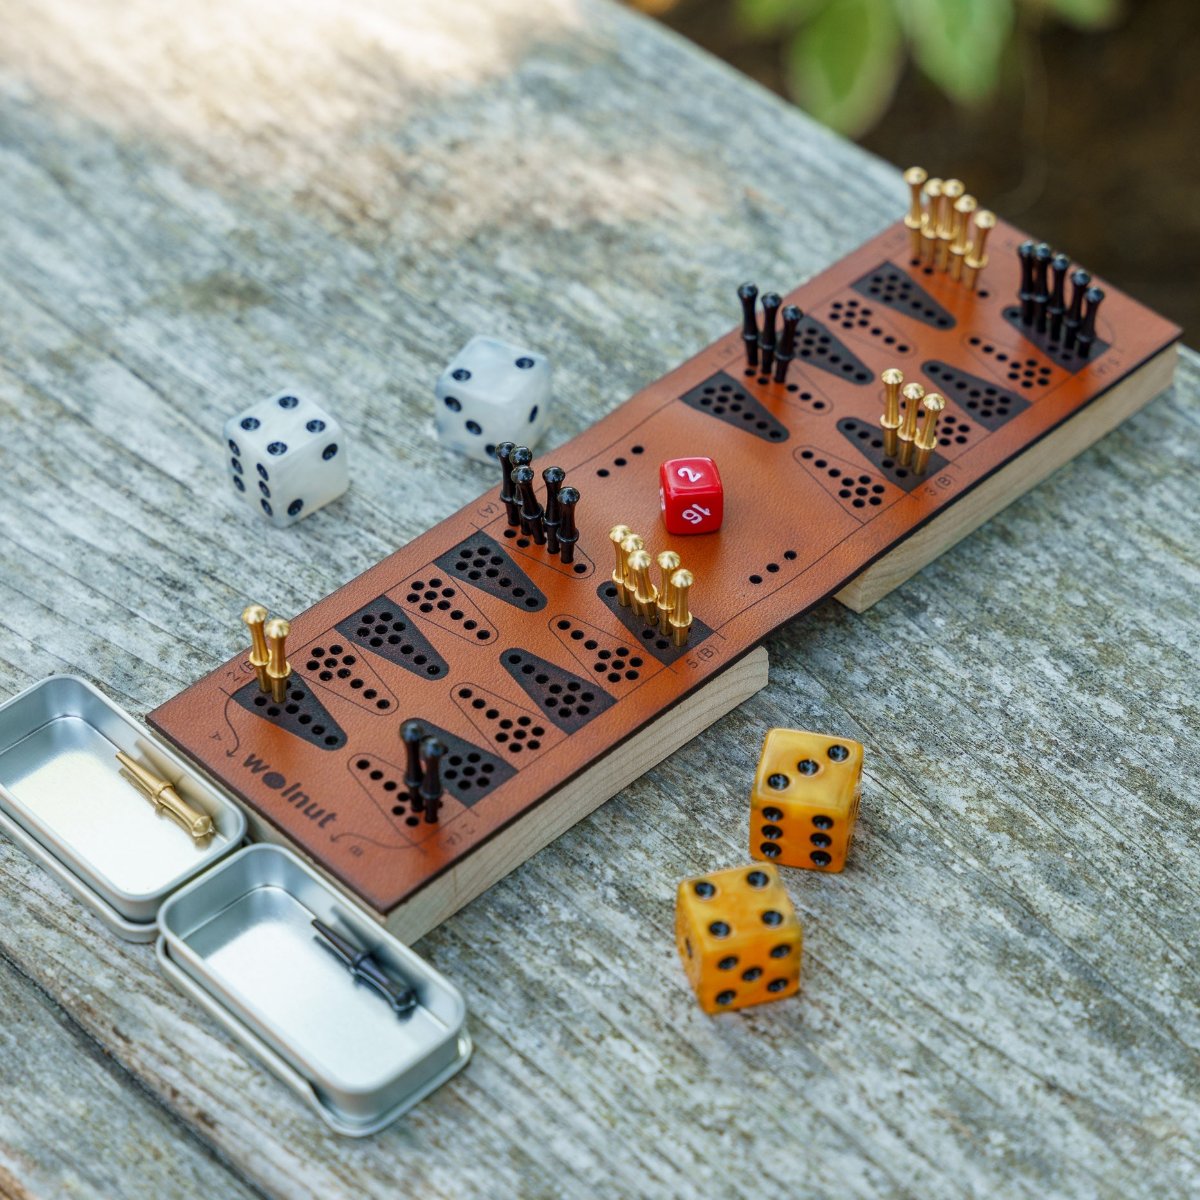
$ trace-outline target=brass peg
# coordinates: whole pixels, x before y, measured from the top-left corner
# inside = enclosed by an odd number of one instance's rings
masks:
[[[952,240],[955,216],[954,207],[959,199],[965,194],[965,187],[961,180],[951,179],[944,183],[940,202],[938,228],[938,241],[936,249],[936,268],[943,271],[947,269],[949,264],[949,252]]]
[[[248,661],[255,669],[261,691],[266,692],[270,690],[270,682],[265,671],[269,656],[263,631],[263,627],[268,617],[268,610],[260,604],[252,603],[242,611],[241,620],[249,629],[251,640],[251,650]]]
[[[938,222],[943,181],[937,178],[926,180],[923,191],[925,207],[922,217],[921,234],[922,238],[920,258],[924,264],[933,265],[938,235]]]
[[[638,547],[629,554],[629,567],[635,581],[634,608],[650,624],[655,624],[657,620],[657,590],[650,579],[649,572],[652,560],[648,552]]]
[[[183,800],[173,785],[141,765],[128,754],[118,751],[116,757],[121,766],[120,775],[142,795],[154,804],[156,810],[165,812],[188,832],[196,841],[208,836],[214,832],[213,822],[209,814]]]
[[[618,524],[611,528],[608,536],[613,545],[615,554],[615,564],[611,578],[616,590],[618,602],[623,606],[628,606],[629,602],[625,579],[625,557],[622,547],[624,540],[630,536],[632,531],[626,525]]]
[[[939,416],[945,407],[945,400],[939,393],[932,393],[925,396],[922,403],[924,419],[915,439],[915,453],[913,459],[913,469],[916,474],[923,474],[927,468],[930,455],[938,444],[937,427]]]
[[[897,432],[901,424],[900,403],[900,389],[903,382],[903,373],[897,368],[888,368],[882,372],[880,377],[885,389],[884,409],[880,419],[880,424],[883,432],[884,454],[890,457],[895,457],[898,449]]]
[[[950,258],[949,269],[952,280],[957,281],[961,279],[963,262],[969,243],[970,218],[977,208],[977,200],[969,195],[964,195],[957,200],[954,206],[954,211],[951,242],[949,248]]]
[[[268,647],[269,660],[265,671],[270,681],[272,697],[277,704],[285,701],[287,692],[287,681],[291,673],[291,667],[286,658],[286,640],[290,633],[290,622],[281,618],[274,618],[266,623],[264,631]]]
[[[921,384],[914,382],[903,386],[902,393],[905,402],[903,422],[898,432],[899,447],[898,460],[900,465],[908,466],[910,460],[917,427],[917,412],[925,393]]]
[[[668,629],[671,612],[674,606],[674,595],[670,580],[672,574],[681,567],[681,559],[677,552],[665,550],[658,554],[656,561],[660,569],[660,586],[657,601],[657,614],[659,626],[664,629]]]
[[[635,607],[636,579],[629,565],[629,559],[631,554],[644,548],[644,542],[640,535],[630,533],[621,544],[625,586],[628,602]]]
[[[670,580],[674,595],[674,611],[669,621],[673,645],[680,648],[686,643],[692,622],[692,617],[689,607],[689,593],[694,581],[694,576],[689,570],[682,568],[673,573]]]
[[[921,193],[928,176],[924,168],[917,166],[909,168],[904,174],[904,180],[910,189],[910,209],[903,221],[909,230],[911,255],[915,259],[920,258],[921,250],[922,201]]]
[[[969,288],[974,290],[979,273],[987,266],[986,245],[988,234],[996,225],[996,216],[990,210],[979,210],[975,213],[971,243],[964,259],[963,282]]]

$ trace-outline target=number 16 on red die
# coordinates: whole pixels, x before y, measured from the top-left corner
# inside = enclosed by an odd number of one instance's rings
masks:
[[[709,457],[688,457],[667,460],[660,465],[660,503],[666,528],[670,534],[680,535],[714,532],[720,528],[723,518],[723,489],[716,463]]]

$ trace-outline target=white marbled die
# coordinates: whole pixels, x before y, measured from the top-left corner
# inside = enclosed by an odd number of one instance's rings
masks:
[[[506,440],[534,449],[546,425],[552,400],[551,366],[548,357],[490,336],[474,336],[448,365],[437,381],[435,422],[439,439],[451,448],[482,462],[494,461],[495,445]]]
[[[229,469],[234,487],[248,505],[279,527],[289,526],[334,500],[347,489],[349,480],[344,432],[335,418],[311,401],[293,392],[283,392],[230,418],[224,426]]]

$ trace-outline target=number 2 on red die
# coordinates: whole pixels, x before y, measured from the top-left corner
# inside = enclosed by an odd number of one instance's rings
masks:
[[[668,460],[660,465],[660,503],[667,532],[677,535],[714,532],[721,527],[723,516],[723,489],[716,463],[709,457],[688,457]]]

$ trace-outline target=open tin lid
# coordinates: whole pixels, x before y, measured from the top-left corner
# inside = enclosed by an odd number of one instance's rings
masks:
[[[158,940],[157,955],[164,972],[300,1095],[338,1132],[356,1137],[373,1133],[394,1120],[465,1065],[471,1051],[464,1001],[455,987],[289,851],[274,845],[241,846],[247,819],[236,803],[85,679],[66,675],[46,678],[0,706],[0,830],[60,881],[118,936],[131,941]]]

